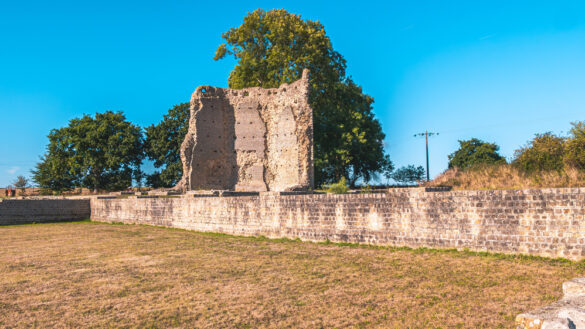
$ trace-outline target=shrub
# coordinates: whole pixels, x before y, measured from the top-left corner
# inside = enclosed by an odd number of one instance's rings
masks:
[[[365,185],[360,188],[360,193],[364,194],[373,193],[373,188],[368,184]]]
[[[570,131],[570,136],[567,140],[565,144],[565,151],[564,158],[566,165],[570,166],[582,171],[585,171],[585,122],[572,122],[573,127]]]
[[[512,163],[517,168],[527,173],[530,173],[546,171],[555,171],[559,172],[563,170],[564,166],[564,150],[565,138],[557,136],[549,132],[542,134],[536,134],[535,138],[525,146],[515,151],[515,157]]]
[[[346,193],[349,189],[347,182],[345,177],[342,177],[338,182],[330,185],[324,188],[327,193],[338,194],[342,194]]]
[[[448,156],[449,162],[449,168],[454,168],[465,169],[480,165],[497,164],[507,163],[506,162],[505,158],[500,155],[497,151],[499,150],[499,146],[495,144],[482,141],[476,138],[473,138],[469,140],[459,141],[460,148]]]

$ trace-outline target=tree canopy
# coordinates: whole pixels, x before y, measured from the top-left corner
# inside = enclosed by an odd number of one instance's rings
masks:
[[[228,56],[234,56],[237,62],[228,79],[229,87],[237,89],[251,87],[275,88],[284,83],[293,82],[301,78],[303,69],[308,68],[311,73],[311,89],[309,100],[314,112],[315,181],[317,185],[338,181],[343,177],[348,177],[352,186],[359,178],[368,181],[379,173],[391,171],[392,165],[388,155],[384,153],[383,140],[385,136],[379,123],[372,111],[373,98],[363,92],[361,87],[346,75],[346,62],[340,53],[334,50],[322,24],[317,21],[305,20],[282,9],[266,11],[259,9],[245,16],[243,24],[222,34],[225,42],[218,47],[214,59],[218,60]]]
[[[527,173],[541,171],[562,171],[564,167],[564,148],[565,138],[557,136],[550,132],[538,134],[525,146],[515,151],[515,157],[512,164],[518,168],[523,170]]]
[[[144,148],[145,155],[151,160],[153,160],[155,168],[163,168],[159,171],[156,171],[147,177],[147,185],[154,187],[174,187],[181,178],[183,169],[180,157],[180,148],[189,127],[190,107],[190,103],[181,103],[171,108],[160,123],[146,127],[146,138]]]
[[[449,162],[448,167],[452,168],[456,167],[460,169],[467,169],[478,165],[495,164],[501,164],[506,163],[505,158],[498,153],[499,146],[493,143],[485,142],[476,138],[473,138],[469,140],[459,140],[460,148],[448,156]]]
[[[84,187],[96,190],[120,190],[131,186],[133,178],[138,178],[141,174],[140,168],[143,158],[142,144],[143,140],[141,128],[127,121],[124,115],[120,112],[108,111],[104,113],[96,113],[95,118],[88,115],[70,120],[68,127],[52,130],[49,135],[49,143],[46,153],[33,171],[33,179],[39,187],[61,191],[77,187]]]
[[[413,165],[409,165],[400,168],[396,170],[392,173],[391,178],[397,182],[403,184],[412,184],[416,183],[425,179],[425,169],[421,166],[416,167]]]

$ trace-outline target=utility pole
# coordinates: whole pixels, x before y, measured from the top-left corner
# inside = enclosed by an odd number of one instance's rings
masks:
[[[428,141],[428,137],[438,135],[440,134],[436,133],[426,131],[423,133],[419,133],[414,135],[414,137],[420,137],[424,136],[425,137],[426,149],[426,171],[427,181],[430,181],[429,166],[429,160]]]

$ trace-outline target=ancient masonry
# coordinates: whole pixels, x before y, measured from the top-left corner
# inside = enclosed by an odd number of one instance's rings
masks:
[[[265,192],[255,196],[191,196],[156,198],[150,196],[125,199],[97,199],[91,201],[91,219],[98,221],[149,224],[209,232],[217,232],[237,235],[297,238],[304,240],[363,243],[379,245],[461,249],[554,257],[562,257],[578,260],[585,259],[585,188],[495,191],[471,191],[427,192],[423,189],[392,189],[385,193],[330,195],[332,194],[305,194]]]
[[[284,84],[275,89],[251,88],[236,90],[207,86],[199,86],[192,95],[189,129],[181,148],[184,175],[176,188],[184,192],[194,190],[276,191],[294,191],[311,189],[313,185],[313,154],[312,145],[313,137],[312,110],[308,103],[309,85],[309,71],[304,69],[301,79],[291,84]]]
[[[67,221],[71,221],[86,220],[90,218],[90,200],[86,199],[55,199],[33,200],[20,200],[10,199],[0,200],[0,225],[11,225],[37,223]]]

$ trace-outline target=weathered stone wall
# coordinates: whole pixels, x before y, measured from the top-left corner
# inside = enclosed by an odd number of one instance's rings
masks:
[[[35,223],[82,220],[90,218],[90,199],[63,199],[59,200],[55,199],[49,200],[15,200],[7,199],[5,200],[0,200],[0,225],[10,225]]]
[[[472,250],[582,259],[585,255],[585,188],[530,190],[427,192],[420,189],[400,189],[378,194],[312,195],[280,195],[272,193],[264,193],[259,196],[233,197],[199,197],[92,200],[91,218],[97,221],[149,224],[211,232],[220,232],[239,235],[262,235],[270,237],[284,237],[315,241],[325,240],[415,247],[468,248]]]
[[[312,110],[308,104],[309,84],[309,74],[305,69],[301,80],[272,89],[252,88],[236,90],[207,86],[199,86],[192,96],[189,129],[181,148],[184,176],[176,188],[183,191],[205,189],[248,191],[285,191],[310,189],[313,185],[313,162],[312,143],[313,139]]]

